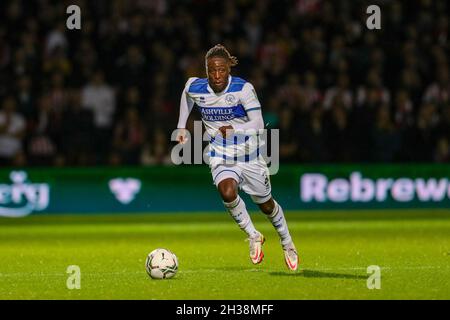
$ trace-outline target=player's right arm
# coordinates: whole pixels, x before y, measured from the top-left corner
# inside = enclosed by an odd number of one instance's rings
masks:
[[[180,101],[180,107],[179,118],[177,127],[178,131],[176,140],[180,143],[183,144],[187,142],[187,134],[186,125],[189,115],[192,110],[194,104],[194,100],[190,96],[188,92],[190,86],[193,81],[197,79],[193,77],[188,79],[182,93]]]

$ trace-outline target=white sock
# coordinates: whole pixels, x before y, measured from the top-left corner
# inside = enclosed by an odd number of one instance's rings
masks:
[[[239,196],[233,201],[229,203],[223,202],[227,210],[232,217],[237,223],[242,230],[250,237],[256,234],[257,232],[252,222],[245,205],[244,201]]]
[[[292,242],[292,239],[290,235],[284,213],[280,205],[275,201],[274,200],[275,206],[273,212],[269,215],[267,215],[268,218],[277,231],[281,241],[282,246],[284,247]]]

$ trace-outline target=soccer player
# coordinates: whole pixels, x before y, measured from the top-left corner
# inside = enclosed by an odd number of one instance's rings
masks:
[[[258,265],[264,257],[262,247],[266,239],[260,232],[256,230],[243,201],[238,194],[238,188],[249,194],[252,200],[269,219],[279,235],[287,267],[293,271],[297,270],[299,258],[290,234],[282,208],[273,198],[271,194],[271,187],[267,165],[257,148],[249,155],[247,139],[237,139],[248,132],[264,129],[261,107],[252,84],[240,78],[230,75],[231,67],[236,66],[238,62],[236,57],[232,56],[225,47],[219,44],[210,49],[205,56],[205,61],[207,78],[189,78],[182,93],[181,97],[177,139],[178,143],[186,143],[187,139],[186,123],[194,104],[201,113],[202,119],[208,133],[211,137],[209,163],[214,183],[219,191],[226,209],[239,226],[248,235],[251,262]]]

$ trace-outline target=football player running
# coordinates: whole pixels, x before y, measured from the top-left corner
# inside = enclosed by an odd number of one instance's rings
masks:
[[[208,78],[189,78],[181,95],[177,140],[180,144],[186,143],[187,139],[186,122],[191,111],[195,105],[200,112],[205,127],[211,138],[210,143],[209,163],[211,170],[213,181],[219,192],[226,209],[239,226],[248,236],[251,261],[255,264],[260,264],[264,257],[263,248],[265,237],[260,232],[256,230],[244,203],[238,193],[238,189],[244,191],[268,218],[278,233],[283,251],[286,264],[289,269],[294,271],[298,269],[299,260],[296,248],[291,237],[282,207],[271,196],[271,187],[267,165],[259,151],[259,146],[249,148],[249,141],[255,141],[255,132],[264,128],[261,106],[253,86],[245,80],[230,75],[231,67],[236,66],[238,62],[236,57],[232,56],[225,47],[219,44],[210,49],[205,56],[206,74]]]

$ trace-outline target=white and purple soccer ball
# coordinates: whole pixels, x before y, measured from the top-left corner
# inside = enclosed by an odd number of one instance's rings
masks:
[[[151,278],[156,279],[166,279],[171,278],[177,273],[178,267],[178,260],[175,254],[168,250],[162,248],[158,248],[149,253],[146,260],[145,267],[148,274]]]

